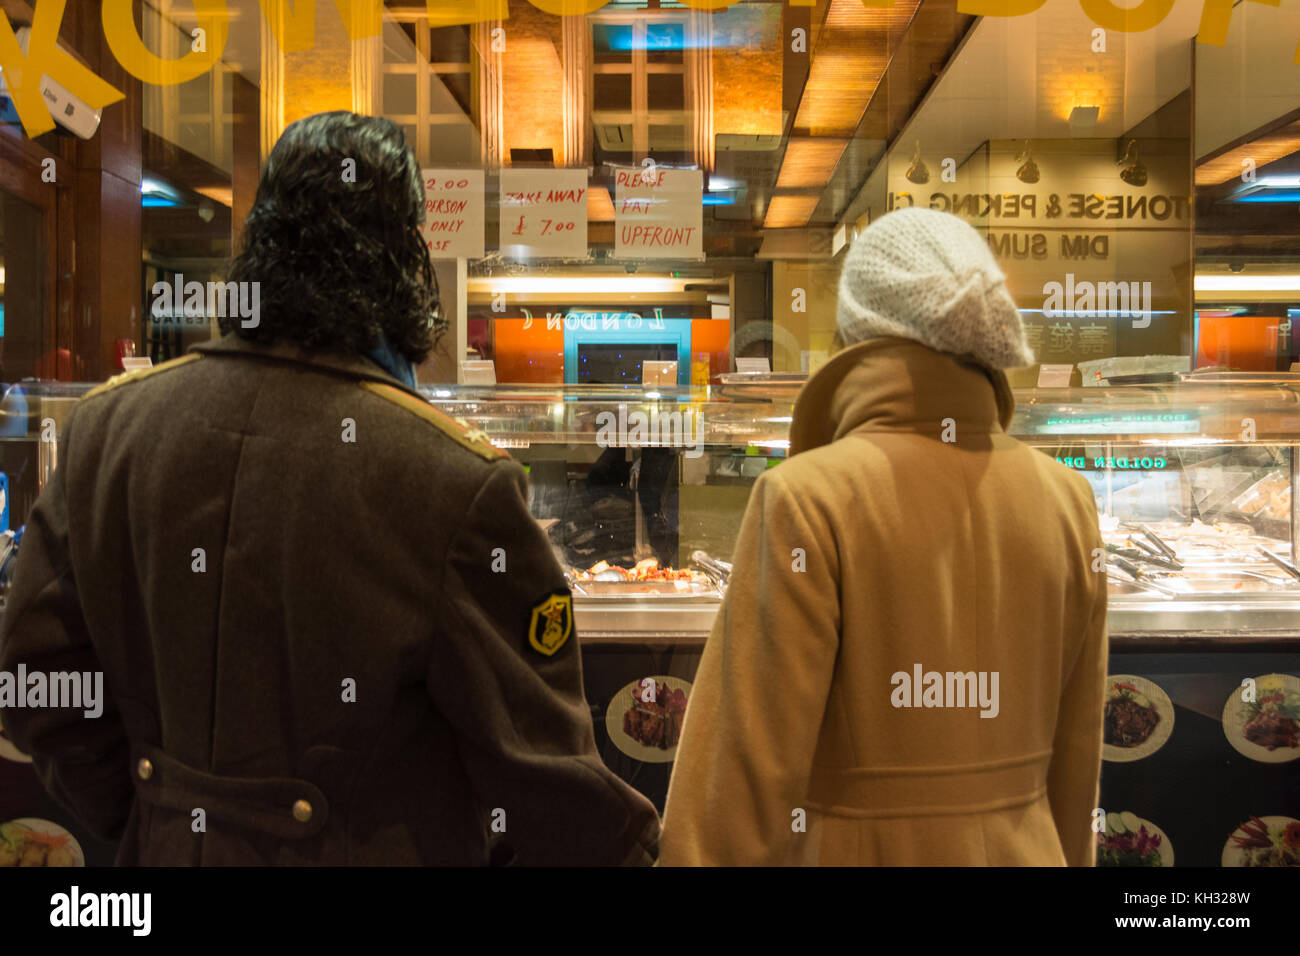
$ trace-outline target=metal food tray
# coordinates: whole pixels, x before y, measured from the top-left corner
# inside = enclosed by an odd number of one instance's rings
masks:
[[[577,596],[599,599],[617,598],[622,599],[643,597],[651,599],[667,596],[682,598],[702,598],[716,601],[722,596],[714,586],[693,582],[682,582],[688,586],[678,587],[679,582],[667,581],[574,581],[571,586]]]

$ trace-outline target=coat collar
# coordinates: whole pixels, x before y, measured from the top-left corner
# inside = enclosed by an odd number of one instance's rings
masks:
[[[192,346],[189,351],[201,353],[207,356],[225,356],[308,366],[329,371],[348,378],[373,381],[396,386],[410,394],[424,398],[368,358],[354,354],[320,351],[310,352],[288,343],[268,345],[247,340],[234,333],[228,333],[222,337]]]
[[[790,455],[831,443],[855,430],[935,433],[942,419],[951,418],[957,423],[985,431],[1003,431],[1010,425],[1015,402],[1005,372],[985,368],[965,358],[941,353],[919,343],[902,338],[874,338],[839,351],[805,383],[796,402],[790,434]]]

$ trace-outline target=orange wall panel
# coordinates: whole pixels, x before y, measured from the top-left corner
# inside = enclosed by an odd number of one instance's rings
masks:
[[[492,320],[494,347],[492,356],[496,364],[497,379],[499,383],[528,383],[559,384],[564,382],[564,334],[562,328],[548,328],[545,319],[532,319],[528,329],[523,328],[528,320],[499,318]]]
[[[1285,321],[1284,317],[1252,315],[1235,316],[1201,312],[1198,318],[1198,345],[1196,359],[1196,368],[1220,365],[1239,370],[1262,371],[1278,371],[1279,323]]]
[[[716,382],[719,375],[730,370],[731,321],[727,319],[692,320],[691,329],[691,341],[692,361],[698,361],[702,353],[707,353],[710,367],[710,382]]]

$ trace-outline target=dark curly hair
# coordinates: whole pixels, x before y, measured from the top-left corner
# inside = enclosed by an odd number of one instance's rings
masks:
[[[290,124],[273,148],[260,178],[255,200],[244,226],[242,248],[230,267],[231,282],[260,282],[260,322],[245,329],[237,316],[219,319],[220,330],[266,344],[287,340],[308,350],[365,354],[379,346],[384,337],[393,350],[415,364],[424,360],[447,324],[439,315],[439,293],[427,247],[418,230],[424,218],[424,191],[420,170],[399,126],[387,119],[338,111],[315,114]]]

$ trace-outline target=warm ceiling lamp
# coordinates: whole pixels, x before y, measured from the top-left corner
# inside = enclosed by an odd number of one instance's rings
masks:
[[[216,202],[231,208],[233,202],[233,191],[231,187],[211,186],[206,186],[202,187],[196,187],[196,192]]]
[[[793,124],[794,134],[786,151],[777,184],[777,189],[821,189],[829,182],[850,138],[854,135],[904,33],[919,5],[919,0],[897,0],[888,8],[865,6],[861,0],[831,0],[812,54],[808,75]],[[779,195],[772,198],[764,223],[768,229],[804,226],[820,201],[817,195]]]
[[[1099,118],[1099,106],[1083,105],[1074,107],[1071,111],[1069,118],[1070,131],[1072,135],[1079,136],[1091,134],[1097,126]]]
[[[1199,162],[1195,170],[1195,185],[1199,187],[1218,185],[1240,177],[1248,167],[1242,164],[1249,159],[1257,170],[1270,163],[1300,151],[1300,119],[1268,133],[1257,137],[1246,143]]]
[[[828,180],[828,170],[833,170],[847,144],[847,139],[837,138],[792,138],[790,138],[776,185],[777,189],[796,189],[821,186]]]
[[[801,227],[807,224],[820,199],[818,194],[810,195],[774,195],[769,203],[764,223],[765,228],[784,228]]]

